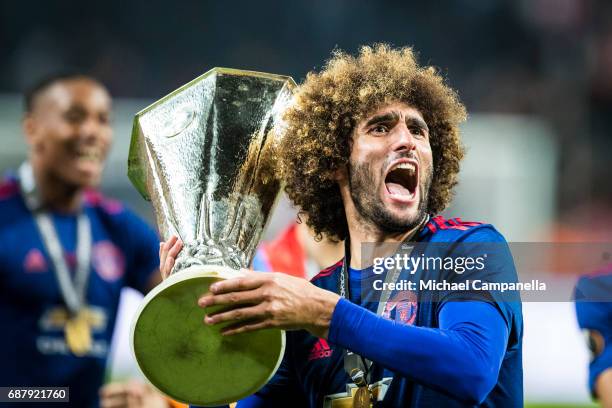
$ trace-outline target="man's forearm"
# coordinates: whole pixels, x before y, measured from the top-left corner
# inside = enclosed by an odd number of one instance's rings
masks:
[[[505,322],[501,315],[493,305],[482,302],[457,302],[447,303],[440,314],[440,329],[419,327],[401,324],[380,317],[369,311],[343,299],[338,304],[332,320],[329,340],[382,365],[390,370],[402,375],[412,378],[421,383],[446,392],[462,400],[477,403],[486,397],[495,384],[508,339],[508,330]]]

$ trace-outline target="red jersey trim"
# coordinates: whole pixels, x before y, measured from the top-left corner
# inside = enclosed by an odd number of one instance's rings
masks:
[[[5,181],[0,184],[0,200],[3,200],[11,198],[18,194],[19,194],[19,187],[16,181],[12,180],[8,180],[10,181]]]
[[[323,277],[330,276],[335,270],[337,268],[341,266],[344,260],[343,258],[336,263],[330,267],[326,268],[312,278],[311,281],[312,282],[318,279]]]
[[[95,207],[101,207],[106,211],[111,214],[116,214],[122,212],[124,208],[122,203],[116,200],[105,197],[103,194],[96,190],[89,189],[84,192],[84,200],[86,204]]]
[[[477,226],[483,224],[478,222],[468,222],[464,221],[459,218],[446,219],[441,216],[437,216],[432,218],[426,227],[434,234],[438,229],[443,230],[451,229],[460,230],[464,231],[469,229],[469,227]]]
[[[612,275],[612,264],[608,264],[608,265],[602,267],[602,268],[594,270],[594,271],[586,273],[581,276],[588,278],[595,278],[601,276],[608,275]]]

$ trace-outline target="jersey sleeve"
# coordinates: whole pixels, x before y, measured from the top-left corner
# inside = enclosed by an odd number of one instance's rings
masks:
[[[589,367],[589,386],[592,394],[595,395],[595,383],[599,375],[612,366],[612,304],[611,300],[612,296],[610,284],[612,283],[612,274],[598,277],[581,277],[576,285],[575,296],[575,307],[579,327],[585,332],[591,356]],[[607,301],[594,301],[603,299],[603,291],[607,293]]]
[[[378,363],[403,376],[409,377],[420,383],[450,394],[469,404],[480,404],[495,385],[506,347],[508,334],[505,322],[493,305],[483,302],[447,302],[440,312],[440,328],[434,328],[400,324],[382,317],[345,299],[341,299],[335,309],[330,326],[329,340]]]
[[[123,221],[123,227],[125,232],[129,237],[129,247],[130,255],[126,273],[126,285],[131,287],[145,294],[149,290],[148,285],[154,274],[159,274],[159,237],[152,227],[133,213],[126,210]]]

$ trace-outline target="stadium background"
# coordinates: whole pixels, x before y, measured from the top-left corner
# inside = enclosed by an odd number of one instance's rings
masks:
[[[114,95],[115,142],[105,174],[102,191],[126,201],[151,221],[150,205],[141,200],[126,178],[126,160],[133,113],[216,65],[291,75],[300,82],[308,70],[320,68],[335,46],[354,53],[359,45],[385,41],[397,45],[414,45],[422,63],[438,66],[466,104],[471,115],[463,131],[468,154],[462,170],[461,183],[449,214],[494,223],[511,242],[537,241],[612,242],[612,189],[610,164],[612,145],[609,128],[612,124],[612,4],[603,0],[464,0],[436,2],[321,0],[281,2],[133,1],[84,2],[80,1],[22,2],[0,0],[0,171],[16,166],[23,158],[26,147],[20,134],[21,92],[39,77],[59,71],[78,69],[101,79]],[[586,386],[587,352],[576,324],[572,303],[525,303],[524,361],[526,401],[531,404],[581,406],[590,404]],[[138,375],[127,346],[127,326],[139,296],[126,292],[108,377],[119,378]],[[266,235],[270,238],[292,219],[293,209],[282,201]],[[562,276],[570,283],[576,276]]]

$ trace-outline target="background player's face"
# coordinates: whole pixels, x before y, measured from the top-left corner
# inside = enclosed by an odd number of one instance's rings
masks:
[[[348,169],[348,178],[351,197],[357,211],[364,221],[372,223],[383,232],[403,232],[415,226],[423,219],[427,206],[427,198],[432,176],[432,153],[429,141],[429,131],[420,111],[400,102],[387,105],[377,110],[358,123],[352,135],[352,146]]]
[[[25,118],[24,129],[34,157],[46,172],[65,183],[75,187],[88,187],[97,185],[100,181],[104,163],[112,140],[112,131],[109,119],[111,108],[111,99],[106,90],[97,83],[86,78],[77,78],[57,81],[41,92],[35,100],[31,111]]]

